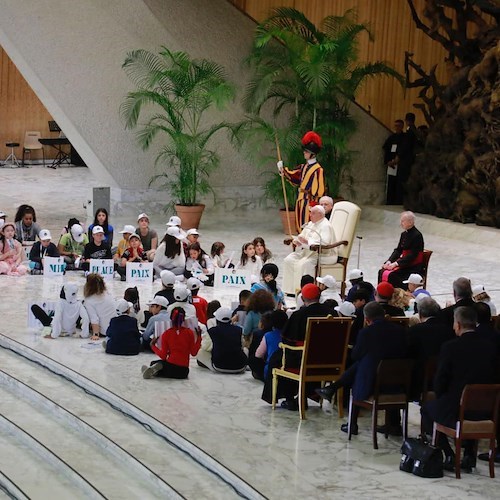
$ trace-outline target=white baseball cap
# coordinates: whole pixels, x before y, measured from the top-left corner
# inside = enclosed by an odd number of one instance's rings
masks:
[[[176,277],[174,273],[168,270],[162,270],[160,273],[160,278],[164,286],[174,285],[176,281]]]
[[[363,271],[359,269],[354,269],[349,272],[348,279],[350,280],[363,278]]]
[[[177,226],[171,226],[167,228],[166,234],[167,234],[174,237],[179,240],[183,240],[185,237],[185,233]]]
[[[166,224],[169,227],[180,226],[181,224],[181,219],[177,216],[171,216],[169,220]]]
[[[144,218],[148,219],[149,222],[149,217],[146,213],[140,213],[138,217],[137,216],[137,221],[138,221],[143,218]]]
[[[473,287],[472,288],[472,295],[475,296],[482,293],[487,293],[486,289],[485,289],[484,285],[477,285]]]
[[[423,279],[421,275],[414,273],[412,274],[410,274],[409,278],[406,280],[402,281],[402,283],[406,284],[423,285]]]
[[[68,303],[74,303],[77,301],[78,287],[76,284],[70,283],[63,286],[65,299]]]
[[[104,233],[104,228],[103,230],[102,226],[97,225],[93,227],[92,232],[93,235],[97,234]]]
[[[317,277],[316,280],[318,282],[325,285],[328,288],[334,288],[336,284],[336,281],[334,277],[330,275],[327,275],[323,277]]]
[[[42,229],[39,233],[39,239],[42,241],[50,240],[52,239],[50,231],[46,229]]]
[[[204,286],[202,282],[198,279],[194,277],[190,277],[186,282],[186,285],[189,290],[197,290],[203,287]]]
[[[221,307],[214,312],[214,316],[217,321],[224,322],[226,323],[231,321],[232,314],[232,310],[228,307]]]
[[[350,302],[346,301],[341,304],[340,305],[335,307],[335,311],[339,312],[342,316],[349,317],[355,317],[356,315],[356,309],[354,305]]]
[[[133,238],[137,238],[140,242],[141,240],[141,239],[139,235],[135,233],[133,233],[129,236],[129,240],[127,241],[129,241]]]
[[[176,301],[186,301],[189,295],[189,292],[187,288],[184,284],[176,284],[178,285],[174,287],[174,291],[173,294]]]
[[[187,236],[192,235],[197,235],[199,236],[200,234],[196,228],[192,228],[188,230],[186,234]]]
[[[160,295],[156,295],[151,301],[147,303],[148,306],[153,305],[158,305],[164,308],[168,308],[169,304],[168,300],[164,297]]]
[[[122,231],[119,231],[120,234],[130,233],[129,234],[135,233],[135,227],[132,225],[124,225],[124,227]]]
[[[84,238],[84,231],[83,227],[79,224],[74,224],[73,226],[72,224],[70,231],[72,236],[75,241],[79,243],[83,242]]]
[[[5,212],[1,211],[0,212],[0,218],[4,218],[8,216],[7,215]]]
[[[124,299],[119,299],[116,304],[116,311],[118,315],[122,315],[126,313],[129,309],[133,307],[133,304],[129,302]]]

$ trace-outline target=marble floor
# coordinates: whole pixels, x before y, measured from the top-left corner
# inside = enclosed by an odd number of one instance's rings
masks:
[[[305,421],[300,422],[297,414],[279,409],[273,412],[260,398],[262,387],[248,372],[237,376],[215,374],[201,369],[192,361],[190,376],[187,381],[142,380],[140,366],[149,362],[154,356],[145,354],[130,358],[107,356],[99,349],[88,349],[85,340],[68,338],[45,340],[37,332],[27,328],[27,303],[39,299],[55,300],[61,284],[36,275],[20,278],[1,276],[0,333],[66,366],[123,398],[181,435],[248,483],[263,496],[270,498],[333,498],[336,494],[348,498],[498,498],[498,479],[489,479],[486,464],[479,464],[476,473],[462,476],[460,482],[448,473],[443,479],[426,480],[398,471],[400,439],[380,439],[379,450],[372,450],[368,418],[360,419],[360,434],[349,443],[339,428],[342,422],[335,411],[328,414],[312,402]],[[500,306],[500,231],[445,222],[426,216],[417,218],[417,226],[422,227],[427,247],[433,250],[428,277],[429,289],[441,304],[451,299],[451,283],[457,276],[467,276],[476,284],[485,284],[495,302]],[[29,169],[0,169],[0,207],[12,220],[19,203],[30,203],[35,207],[39,223],[57,236],[69,217],[87,218],[83,206],[89,187],[96,184],[87,168],[70,168],[53,170],[34,167]],[[208,250],[214,240],[224,241],[227,251],[239,255],[241,244],[257,235],[264,237],[279,266],[287,252],[277,215],[274,210],[249,213],[232,213],[221,215],[215,208],[204,215],[200,229],[202,246]],[[360,267],[370,281],[375,282],[377,269],[390,253],[398,238],[397,209],[387,210],[376,207],[365,207],[357,235],[363,236],[353,247],[349,268]],[[141,303],[145,304],[160,286],[155,284],[140,286]],[[151,214],[152,226],[162,233],[169,214]],[[200,293],[208,300],[216,297],[228,305],[236,297],[220,296],[208,287]],[[112,214],[111,221],[117,231],[126,223],[136,223],[133,219]],[[410,434],[418,434],[418,408],[411,407]],[[113,280],[109,288],[117,298],[123,294],[127,284]],[[84,279],[79,273],[70,273],[63,279],[83,285]],[[220,498],[224,495],[204,489],[202,498]],[[7,365],[3,348],[0,352],[0,366]],[[195,492],[184,495],[191,499]]]

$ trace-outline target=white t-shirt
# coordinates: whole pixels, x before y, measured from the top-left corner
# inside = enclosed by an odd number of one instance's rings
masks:
[[[100,333],[105,336],[110,322],[112,318],[117,316],[116,309],[116,303],[113,297],[108,292],[100,295],[93,295],[84,299],[84,305],[88,313],[91,324],[98,324],[100,327]]]

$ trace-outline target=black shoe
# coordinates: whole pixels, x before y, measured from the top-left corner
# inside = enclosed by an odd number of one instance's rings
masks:
[[[485,452],[487,453],[483,453],[479,454],[477,458],[480,460],[485,461],[489,461],[489,452]],[[500,463],[500,451],[497,451],[495,457],[494,462],[496,463]]]
[[[377,432],[383,434],[400,437],[403,435],[402,428],[401,426],[387,426],[387,431],[385,425],[383,426],[377,426]]]
[[[451,456],[446,456],[443,465],[443,469],[450,472],[455,472],[455,456],[453,455],[449,455]]]
[[[299,406],[297,400],[295,399],[291,400],[286,400],[282,401],[281,406],[280,404],[281,408],[283,408],[292,411],[297,411],[299,410]]]
[[[351,434],[354,435],[358,435],[358,425],[356,424],[352,426]],[[341,431],[347,433],[348,433],[348,424],[346,423],[341,425]]]
[[[331,403],[333,397],[336,392],[337,388],[334,384],[330,384],[329,386],[322,388],[315,389],[315,393],[317,394],[324,399],[325,399]]]
[[[466,472],[468,473],[472,473],[473,469],[477,468],[476,467],[476,457],[472,455],[468,455],[464,454],[464,456],[461,462],[461,469]]]

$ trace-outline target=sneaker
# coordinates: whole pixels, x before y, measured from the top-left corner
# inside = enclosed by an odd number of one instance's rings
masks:
[[[50,326],[44,326],[42,330],[42,336],[47,337],[51,336],[52,331],[52,327]]]
[[[162,370],[162,364],[160,363],[156,363],[151,366],[147,367],[143,372],[143,378],[146,379],[150,379],[155,377],[158,372]]]
[[[31,271],[31,275],[40,275],[42,274],[42,270],[38,269],[32,269]]]

